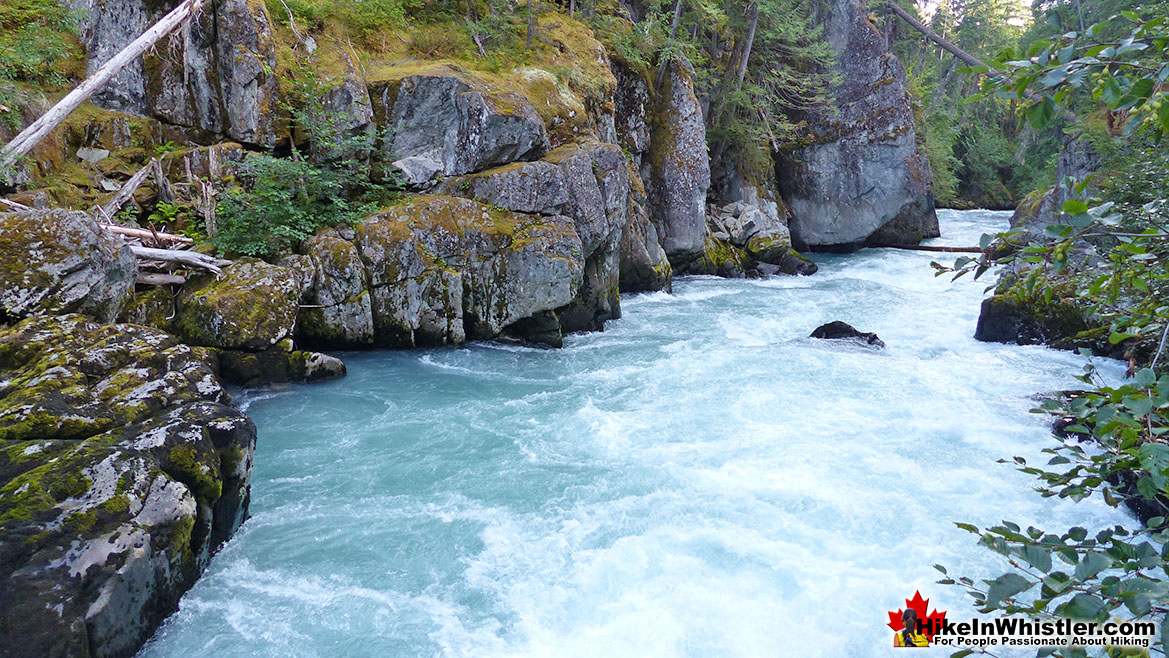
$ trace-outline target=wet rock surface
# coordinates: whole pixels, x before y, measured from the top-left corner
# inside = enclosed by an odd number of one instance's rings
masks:
[[[881,349],[885,347],[885,343],[874,333],[861,331],[842,321],[833,321],[817,327],[810,335],[811,338],[834,340],[846,340],[872,347],[876,349]]]

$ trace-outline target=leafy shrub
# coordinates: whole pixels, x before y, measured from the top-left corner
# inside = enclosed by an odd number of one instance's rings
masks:
[[[346,175],[336,169],[319,167],[300,159],[286,159],[264,154],[245,160],[238,173],[238,184],[221,196],[218,204],[217,232],[213,239],[214,244],[223,251],[247,255],[269,255],[309,237],[317,227],[351,222],[355,220],[354,208],[345,197]]]
[[[282,106],[290,114],[295,131],[306,139],[305,158],[295,144],[290,159],[268,154],[251,156],[241,164],[236,175],[236,185],[222,193],[218,203],[216,233],[211,239],[218,249],[231,253],[266,256],[294,246],[320,227],[355,223],[382,203],[392,199],[403,187],[399,176],[393,175],[379,182],[371,181],[367,156],[373,145],[373,134],[353,134],[343,129],[344,115],[329,108],[325,98],[331,84],[322,79],[314,61],[309,59],[296,64],[288,101]]]

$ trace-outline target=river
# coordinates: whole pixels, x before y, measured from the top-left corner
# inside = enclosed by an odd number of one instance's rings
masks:
[[[871,248],[852,255],[817,255],[818,275],[757,280],[681,279],[673,292],[626,296],[622,317],[603,332],[569,337],[560,351],[488,343],[450,349],[343,354],[350,374],[340,381],[237,396],[259,427],[250,517],[142,653],[142,657],[187,656],[886,656],[893,638],[886,617],[917,590],[954,616],[969,616],[968,596],[936,583],[935,562],[975,578],[1002,573],[1002,562],[952,523],[957,520],[983,525],[1005,519],[1055,530],[1132,522],[1127,515],[1093,499],[1076,504],[1039,497],[1034,479],[996,461],[1018,454],[1035,460],[1051,441],[1046,418],[1029,413],[1035,392],[1071,387],[1085,359],[1045,348],[978,343],[972,337],[986,280],[935,278],[928,262],[953,255]],[[980,233],[1005,228],[1008,212],[942,211],[943,244],[976,244]],[[889,346],[883,351],[806,338],[815,326],[837,318],[878,334]],[[1105,362],[1102,370],[1114,380],[1122,375],[1118,363]]]

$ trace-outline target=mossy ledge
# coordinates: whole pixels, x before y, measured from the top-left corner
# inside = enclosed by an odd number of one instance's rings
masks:
[[[101,325],[75,314],[55,317],[35,316],[0,329],[0,580],[0,637],[20,639],[4,647],[5,656],[131,656],[176,606],[179,598],[194,582],[215,550],[245,518],[256,431],[252,421],[235,409],[214,375],[208,351],[189,347],[166,333],[138,325]]]

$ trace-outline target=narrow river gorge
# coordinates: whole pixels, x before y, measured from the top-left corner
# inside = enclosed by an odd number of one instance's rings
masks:
[[[885,617],[918,589],[938,608],[970,613],[962,591],[936,584],[935,562],[976,578],[1001,573],[1001,562],[952,521],[986,524],[1005,518],[1055,529],[1132,523],[1124,514],[1093,499],[1077,504],[1040,498],[1031,478],[996,460],[1017,455],[1035,459],[1050,441],[1047,418],[1029,413],[1035,392],[1071,387],[1085,359],[1048,348],[979,343],[972,338],[986,280],[935,278],[928,263],[940,254],[868,248],[852,255],[820,255],[818,275],[759,279],[681,278],[673,292],[625,296],[622,317],[600,333],[570,336],[560,351],[482,342],[459,348],[343,354],[350,376],[323,384],[236,396],[259,427],[250,518],[220,552],[140,656],[769,656],[790,645],[806,656],[870,656],[892,643]],[[976,244],[980,233],[1005,228],[1010,213],[942,210],[940,244]],[[836,318],[877,333],[888,345],[884,351],[806,338],[814,327]],[[1120,378],[1120,364],[1103,362],[1105,376]]]

